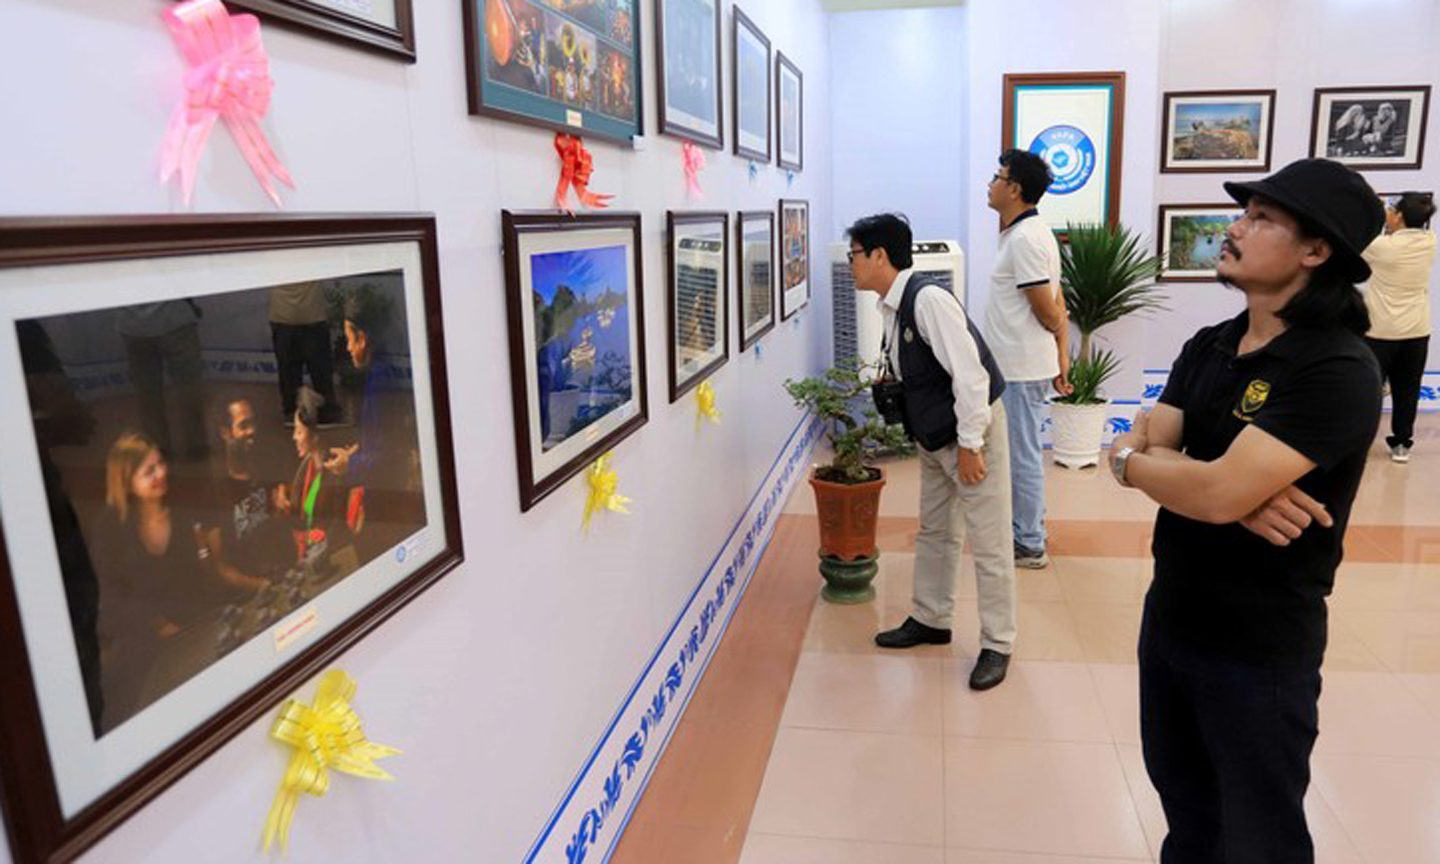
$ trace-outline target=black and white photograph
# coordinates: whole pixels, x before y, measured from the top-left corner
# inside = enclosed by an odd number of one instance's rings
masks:
[[[1422,164],[1430,85],[1410,87],[1326,88],[1316,89],[1312,125],[1312,156],[1334,159],[1359,170],[1389,170],[1419,169]]]

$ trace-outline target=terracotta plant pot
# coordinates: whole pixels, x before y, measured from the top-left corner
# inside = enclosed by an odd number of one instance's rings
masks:
[[[877,555],[877,525],[880,494],[885,482],[882,470],[873,469],[880,473],[879,479],[857,484],[837,483],[818,479],[812,474],[810,483],[815,492],[821,545],[820,555],[846,562]]]

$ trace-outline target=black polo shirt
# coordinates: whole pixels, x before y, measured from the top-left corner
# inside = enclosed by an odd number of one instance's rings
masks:
[[[1236,523],[1212,526],[1160,509],[1153,544],[1157,570],[1147,597],[1147,615],[1175,637],[1235,659],[1291,665],[1320,664],[1326,646],[1326,597],[1331,591],[1351,508],[1379,422],[1381,379],[1376,359],[1360,337],[1342,328],[1292,327],[1258,351],[1237,357],[1238,343],[1248,327],[1248,314],[1202,330],[1186,343],[1172,369],[1160,402],[1184,411],[1183,451],[1192,458],[1210,462],[1224,454],[1246,425],[1253,424],[1318,465],[1295,485],[1326,505],[1336,524],[1330,529],[1314,524],[1288,546],[1275,546]]]

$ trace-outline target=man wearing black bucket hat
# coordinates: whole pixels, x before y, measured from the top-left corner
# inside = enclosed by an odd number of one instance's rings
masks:
[[[1326,602],[1341,555],[1345,528],[1380,416],[1379,367],[1362,338],[1369,325],[1363,298],[1354,286],[1370,275],[1361,253],[1384,227],[1383,208],[1364,178],[1334,161],[1311,159],[1293,163],[1262,181],[1224,184],[1246,213],[1227,230],[1218,267],[1219,279],[1244,293],[1247,311],[1229,321],[1201,330],[1182,348],[1157,407],[1114,442],[1110,467],[1120,484],[1137,487],[1161,505],[1154,534],[1155,576],[1146,598],[1139,645],[1142,742],[1147,769],[1162,801],[1170,829],[1161,851],[1162,864],[1310,864],[1314,857],[1303,806],[1318,723],[1320,668],[1326,644]]]

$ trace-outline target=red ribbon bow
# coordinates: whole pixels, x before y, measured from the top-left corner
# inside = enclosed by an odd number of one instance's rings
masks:
[[[704,193],[698,178],[699,172],[705,168],[706,160],[703,151],[692,142],[687,141],[682,145],[684,168],[689,194],[694,198],[702,198]]]
[[[185,97],[172,119],[161,154],[161,183],[179,173],[186,206],[191,203],[199,159],[217,118],[223,118],[262,187],[277,207],[282,205],[271,175],[293,188],[294,181],[273,153],[258,123],[268,110],[274,83],[268,73],[268,58],[262,44],[259,21],[252,15],[231,16],[219,0],[190,0],[165,9],[161,14],[189,68],[184,77]]]
[[[580,205],[594,209],[605,209],[613,195],[593,192],[587,188],[593,172],[593,158],[579,137],[557,132],[555,137],[554,146],[562,161],[562,169],[555,195],[555,203],[558,209],[568,212],[573,212],[567,205],[567,194],[572,185]]]

